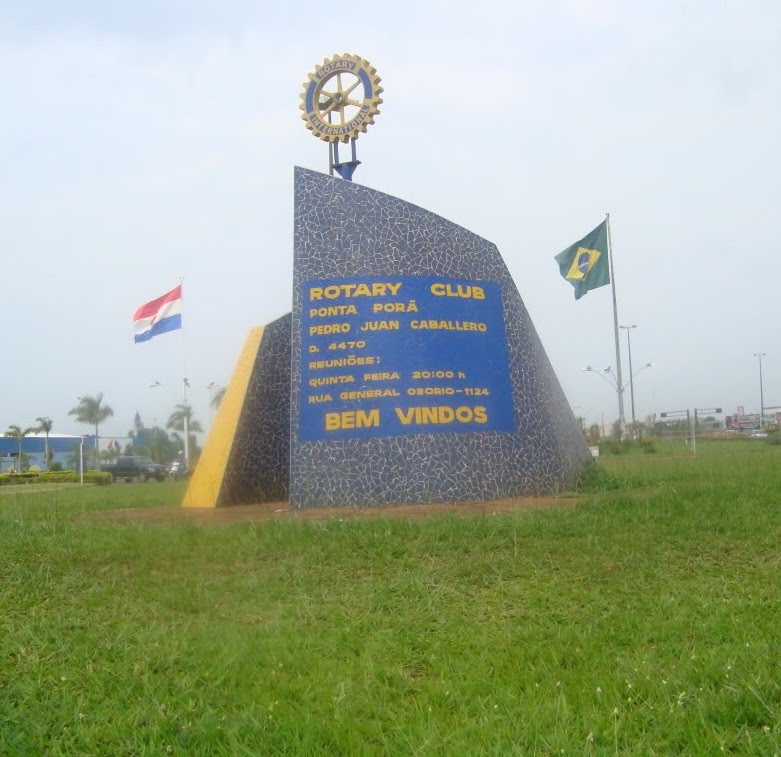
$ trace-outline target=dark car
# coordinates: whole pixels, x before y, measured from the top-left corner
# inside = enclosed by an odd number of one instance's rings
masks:
[[[146,481],[151,478],[161,481],[165,479],[166,472],[164,467],[154,462],[151,458],[142,456],[120,456],[115,463],[103,466],[103,470],[112,474],[112,480],[116,480],[120,479],[128,481],[134,479],[141,481]]]

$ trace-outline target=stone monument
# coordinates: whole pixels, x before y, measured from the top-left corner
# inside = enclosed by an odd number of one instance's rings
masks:
[[[345,55],[327,59],[309,77],[302,96],[303,117],[313,134],[328,143],[330,175],[295,168],[293,313],[251,333],[185,498],[185,506],[214,506],[287,499],[293,507],[360,506],[487,500],[553,492],[571,487],[589,459],[588,449],[518,291],[495,245],[422,208],[351,181],[358,164],[355,141],[377,115],[381,89],[376,71],[361,57]],[[337,144],[350,141],[350,161],[340,161]]]

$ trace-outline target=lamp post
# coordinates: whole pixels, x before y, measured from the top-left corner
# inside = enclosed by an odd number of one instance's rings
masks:
[[[80,481],[80,485],[84,485],[84,442],[85,436],[83,433],[80,438],[79,461]]]
[[[763,428],[764,416],[764,404],[763,385],[762,362],[762,357],[767,354],[763,352],[758,353],[754,353],[754,356],[758,358],[759,364],[760,397],[760,420],[759,425],[761,430]]]
[[[209,392],[209,407],[210,419],[213,423],[215,414],[215,406],[214,404],[215,392],[219,390],[220,386],[214,381],[212,381],[208,384],[207,388]]]
[[[589,365],[580,370],[593,373],[607,382],[620,396],[623,392],[627,384],[621,385],[618,378],[610,365],[602,370],[598,370]],[[628,383],[632,385],[634,377],[644,370],[648,368],[654,367],[655,363],[649,362],[644,365],[636,371],[630,373],[630,379]],[[634,422],[634,402],[632,397],[633,424]],[[630,360],[630,372],[631,370],[631,358]]]
[[[183,420],[184,442],[184,456],[186,469],[189,469],[190,458],[189,445],[189,423],[190,407],[188,401],[188,395],[187,390],[190,386],[190,382],[188,378],[184,376],[183,381],[183,394],[185,411]]]
[[[610,366],[600,371],[589,365],[581,370],[585,372],[591,372],[598,376],[610,384],[614,389],[618,390],[618,385]]]
[[[622,408],[622,392],[619,384],[610,366],[600,371],[589,365],[582,369],[585,372],[591,372],[598,376],[609,384],[617,393],[619,398],[619,402]],[[619,415],[619,434],[623,433],[623,417]],[[602,431],[604,434],[604,420],[603,418]]]
[[[638,327],[634,324],[630,326],[619,326],[620,329],[624,329],[626,331],[628,347],[628,354],[630,377],[630,390],[631,406],[632,420],[633,428],[636,421],[635,413],[634,392],[633,385],[631,344],[630,333],[631,330]]]

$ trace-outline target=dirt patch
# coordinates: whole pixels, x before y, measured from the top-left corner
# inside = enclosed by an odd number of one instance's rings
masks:
[[[249,522],[261,522],[273,520],[307,522],[333,519],[350,520],[385,518],[398,518],[408,520],[417,520],[445,515],[467,516],[476,515],[488,516],[509,512],[556,508],[573,508],[576,497],[548,496],[533,497],[485,502],[404,505],[366,508],[311,508],[305,509],[291,508],[288,502],[275,502],[219,508],[131,508],[91,514],[92,519],[111,522],[163,524],[181,522],[188,522],[203,525],[222,525]]]

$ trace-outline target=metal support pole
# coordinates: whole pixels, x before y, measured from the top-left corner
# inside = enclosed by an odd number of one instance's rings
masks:
[[[629,383],[630,389],[632,420],[632,434],[634,435],[636,421],[633,383],[634,375],[632,361],[630,331],[638,326],[634,324],[630,326],[620,326],[619,328],[624,329],[627,335],[628,353],[630,376]]]
[[[618,317],[614,266],[613,262],[612,239],[609,214],[606,214],[609,259],[610,265],[612,295],[614,322],[614,331],[617,369],[617,389],[619,412],[619,424],[622,434],[625,427],[625,420],[623,394],[623,388],[620,351]]]
[[[188,402],[187,388],[188,384],[188,380],[185,376],[183,380],[183,388],[184,406],[185,412],[183,421],[184,439],[184,448],[185,468],[189,469],[190,456],[189,453],[189,418],[190,408]]]
[[[694,427],[691,421],[691,415],[689,410],[687,410],[687,422],[689,426],[691,436],[692,444],[692,448],[693,454],[696,454],[696,436],[694,432]]]
[[[630,387],[631,409],[633,427],[636,421],[633,382],[634,375],[633,375],[630,331],[627,330],[628,351],[628,355],[630,375]]]
[[[764,428],[764,403],[763,384],[762,361],[762,357],[766,355],[766,353],[753,353],[758,357],[759,363],[760,396],[760,420],[759,424],[760,430]]]
[[[329,152],[329,175],[333,176],[335,166],[338,161],[338,152],[337,143],[333,142],[328,142]],[[329,124],[332,123],[332,113],[330,110],[328,113],[328,120]]]

